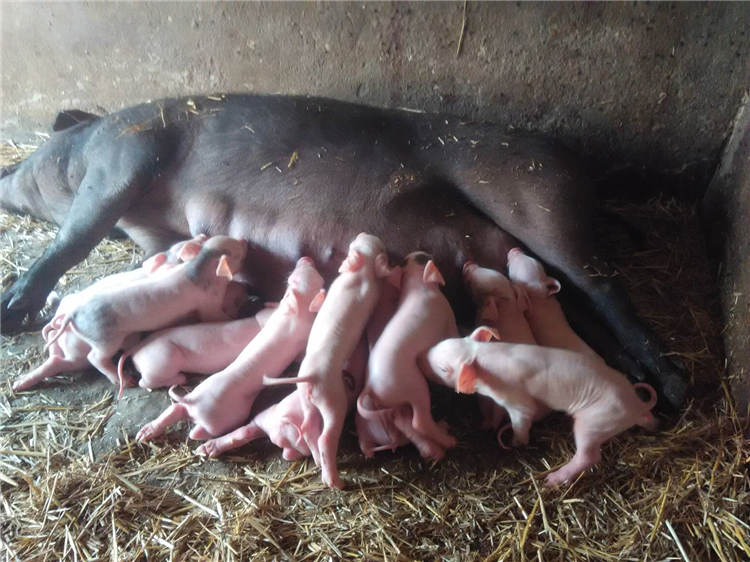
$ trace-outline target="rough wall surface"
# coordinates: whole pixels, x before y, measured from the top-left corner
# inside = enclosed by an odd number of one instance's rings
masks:
[[[750,398],[750,101],[747,101],[738,115],[733,132],[722,156],[720,164],[706,194],[701,209],[713,257],[720,264],[719,287],[725,324],[723,335],[725,351],[732,390],[741,413],[749,414]]]
[[[464,14],[464,3],[182,3],[2,3],[2,137],[22,139],[48,128],[57,110],[67,107],[109,112],[145,100],[181,94],[232,91],[313,94],[383,106],[405,106],[497,121],[515,126],[549,132],[582,151],[604,186],[615,181],[612,173],[629,169],[630,186],[653,178],[690,192],[700,191],[710,176],[730,122],[750,81],[750,3],[594,4],[468,3],[461,53],[456,55]]]

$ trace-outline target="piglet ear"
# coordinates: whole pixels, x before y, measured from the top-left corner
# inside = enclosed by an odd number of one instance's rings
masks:
[[[148,259],[143,262],[142,266],[149,275],[153,273],[161,267],[167,260],[167,253],[161,252]]]
[[[299,305],[300,299],[300,295],[298,291],[294,289],[290,288],[285,296],[282,301],[287,307],[290,312],[295,315],[298,315],[300,309]]]
[[[460,367],[459,374],[456,382],[455,389],[457,393],[469,394],[473,394],[475,391],[476,380],[477,376],[476,369],[473,363],[462,363]]]
[[[233,274],[229,265],[226,255],[222,255],[219,260],[216,272],[217,277],[225,277],[231,281],[233,277]]]
[[[339,273],[350,272],[354,272],[361,268],[364,264],[365,259],[362,253],[357,250],[352,250],[344,261],[339,269]]]
[[[438,269],[433,260],[429,260],[425,267],[423,278],[424,283],[434,283],[438,284],[442,286],[446,284],[441,274]]]
[[[188,262],[195,258],[200,252],[202,248],[201,244],[191,241],[186,242],[180,250],[177,257],[184,262]]]
[[[380,278],[389,277],[393,273],[393,269],[389,267],[388,262],[388,256],[384,253],[380,253],[375,259],[375,270],[376,276]]]
[[[497,321],[499,317],[496,301],[493,297],[487,299],[482,310],[481,318],[482,320]]]
[[[548,291],[548,296],[557,293],[561,290],[561,285],[559,281],[553,278],[548,277],[545,284]]]
[[[517,285],[513,284],[513,289],[515,293],[518,306],[520,312],[531,311],[531,302],[530,298],[528,294],[524,288]]]
[[[395,287],[400,290],[402,281],[403,271],[400,266],[395,266],[392,270],[390,274],[386,280]]]
[[[319,312],[324,302],[326,297],[326,293],[325,289],[321,289],[317,295],[312,300],[309,307],[309,311],[315,313]]]
[[[469,339],[479,342],[486,342],[490,341],[493,337],[500,342],[501,339],[499,334],[496,329],[485,326],[481,326],[476,328],[469,337]]]

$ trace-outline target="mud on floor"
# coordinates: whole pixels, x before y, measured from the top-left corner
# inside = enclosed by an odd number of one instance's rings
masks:
[[[100,375],[89,373],[60,377],[29,392],[13,394],[9,382],[41,361],[41,337],[37,332],[2,338],[0,381],[0,538],[10,560],[189,560],[290,559],[609,560],[689,559],[744,560],[750,558],[750,453],[740,420],[728,400],[719,335],[722,328],[714,286],[693,210],[677,202],[654,200],[644,204],[607,204],[647,234],[648,250],[636,251],[622,232],[601,228],[605,253],[616,262],[640,312],[686,366],[694,385],[694,398],[678,420],[666,421],[663,433],[652,435],[633,430],[604,445],[602,464],[565,490],[546,490],[534,478],[565,462],[574,453],[569,421],[557,416],[535,426],[530,446],[516,451],[500,451],[491,433],[479,431],[473,399],[439,389],[435,417],[447,419],[462,444],[437,465],[423,459],[411,447],[365,460],[359,452],[351,423],[343,438],[339,456],[341,473],[348,485],[344,492],[326,490],[312,461],[286,463],[269,443],[254,443],[221,460],[207,461],[193,454],[184,425],[151,444],[134,443],[133,434],[169,404],[164,391],[127,390],[123,400],[115,401],[113,387]],[[54,236],[55,228],[31,219],[4,214],[0,215],[0,256],[3,286],[32,263]],[[62,294],[139,262],[140,252],[128,241],[104,241],[86,261],[65,276],[56,290]],[[2,146],[3,163],[23,157],[30,149]]]

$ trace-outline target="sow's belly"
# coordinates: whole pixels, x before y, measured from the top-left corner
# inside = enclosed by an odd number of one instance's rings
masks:
[[[250,243],[245,271],[246,280],[258,289],[265,298],[279,299],[285,290],[285,281],[300,256],[311,256],[328,283],[332,281],[346,256],[349,244],[362,231],[378,236],[386,245],[391,263],[400,263],[407,254],[419,250],[432,254],[446,281],[446,293],[450,299],[466,300],[461,280],[461,272],[464,262],[470,259],[486,267],[505,268],[507,252],[519,242],[463,201],[434,198],[430,200],[405,202],[401,204],[371,205],[365,209],[344,205],[323,210],[314,205],[290,205],[287,209],[259,214],[256,209],[237,208],[227,229],[228,234],[246,239]]]

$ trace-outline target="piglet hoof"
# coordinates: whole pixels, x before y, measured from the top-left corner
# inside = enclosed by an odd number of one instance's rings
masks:
[[[155,435],[155,431],[151,424],[149,424],[140,429],[136,436],[137,441],[145,442],[151,440]]]
[[[289,461],[294,461],[299,460],[305,457],[306,455],[300,451],[291,447],[283,448],[282,459]]]
[[[435,446],[429,454],[429,458],[436,462],[440,461],[444,458],[445,454],[445,450],[441,447]]]
[[[198,455],[204,456],[210,458],[214,458],[218,457],[221,453],[221,451],[217,445],[214,440],[210,440],[198,447],[195,452]]]
[[[559,470],[548,475],[545,479],[545,485],[552,488],[568,484],[569,480],[564,474],[560,474]]]
[[[343,490],[345,487],[345,485],[338,475],[331,475],[323,474],[323,481],[329,488],[334,489]]]

